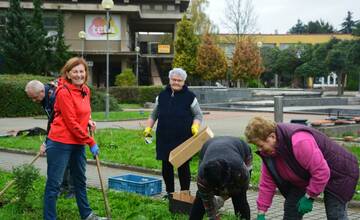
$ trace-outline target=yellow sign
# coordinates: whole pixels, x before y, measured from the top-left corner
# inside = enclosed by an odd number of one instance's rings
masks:
[[[163,45],[159,44],[158,47],[158,53],[165,53],[169,54],[170,52],[170,45]]]

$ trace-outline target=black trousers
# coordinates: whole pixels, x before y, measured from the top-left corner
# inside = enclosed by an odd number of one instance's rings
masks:
[[[230,197],[231,197],[236,217],[237,215],[239,219],[243,219],[250,220],[250,208],[247,200],[247,196],[246,191],[248,190],[244,190],[240,192],[241,193],[231,195]],[[200,197],[198,192],[197,192],[195,200],[193,204],[189,220],[202,220],[205,213],[205,209],[203,205],[203,203]]]
[[[163,160],[162,161],[162,174],[166,187],[166,192],[169,193],[174,192],[174,168],[170,162]],[[189,190],[190,186],[191,177],[190,174],[190,170],[189,161],[188,161],[178,168],[178,173],[180,184],[181,190]]]

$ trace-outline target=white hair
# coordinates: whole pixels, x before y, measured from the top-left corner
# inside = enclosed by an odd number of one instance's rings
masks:
[[[169,78],[170,78],[174,75],[175,75],[179,76],[185,81],[187,77],[187,75],[186,71],[181,68],[173,68],[173,69],[169,71]]]
[[[31,91],[31,92],[38,93],[44,90],[45,90],[44,84],[38,80],[33,80],[29,81],[25,87],[25,92],[27,93]]]

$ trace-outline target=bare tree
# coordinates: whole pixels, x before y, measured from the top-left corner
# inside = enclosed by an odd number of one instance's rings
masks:
[[[252,4],[252,0],[226,0],[225,13],[225,18],[226,20],[222,22],[231,34],[236,34],[238,41],[241,35],[254,32],[256,28],[256,24],[257,16],[255,15],[254,8]]]
[[[217,27],[213,24],[212,23],[205,11],[209,4],[209,0],[191,0],[190,5],[188,8],[188,14],[190,14],[192,23],[194,24],[195,33],[201,35],[208,32],[212,33],[217,31]]]

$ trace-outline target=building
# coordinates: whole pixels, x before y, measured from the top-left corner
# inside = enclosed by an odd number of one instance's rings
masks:
[[[346,34],[332,34],[254,34],[244,35],[253,38],[259,47],[277,47],[280,49],[285,49],[289,47],[300,43],[304,44],[308,44],[325,43],[329,41],[333,38],[344,40],[348,40],[355,39],[354,35]],[[229,34],[219,34],[218,37],[218,41],[221,48],[223,48],[225,53],[228,57],[231,56],[235,48],[236,36]]]
[[[114,6],[110,11],[110,32],[109,37],[110,65],[109,76],[110,85],[114,84],[115,76],[126,68],[132,68],[135,73],[138,68],[139,84],[161,84],[160,73],[166,72],[170,69],[174,51],[171,45],[176,31],[176,23],[181,19],[189,4],[190,0],[114,0]],[[101,5],[101,0],[44,0],[43,8],[44,10],[44,22],[46,30],[51,34],[56,34],[57,18],[57,11],[60,10],[64,13],[64,18],[65,28],[64,33],[66,42],[70,47],[70,51],[74,54],[79,56],[83,54],[89,65],[91,70],[90,77],[90,83],[99,87],[105,87],[106,78],[106,12]],[[32,0],[23,0],[20,5],[25,9],[33,10],[33,5]],[[0,0],[0,10],[3,11],[9,7],[9,1]],[[0,15],[0,27],[5,23],[4,14]],[[79,34],[82,30],[86,32],[85,38]]]

